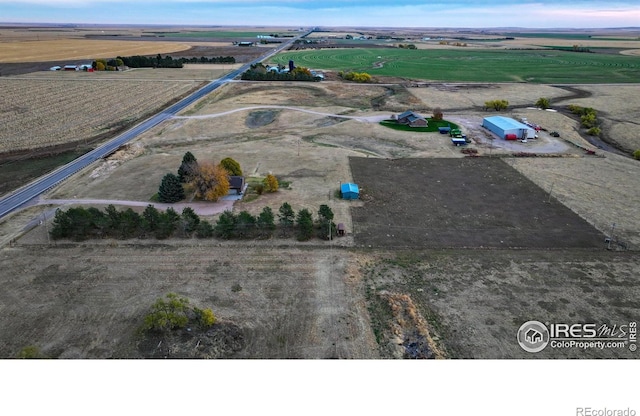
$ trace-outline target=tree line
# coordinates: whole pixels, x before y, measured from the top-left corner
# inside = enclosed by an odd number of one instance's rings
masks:
[[[199,58],[195,57],[188,58],[184,57],[178,58],[174,58],[168,55],[163,57],[159,54],[154,57],[136,55],[124,57],[120,56],[114,59],[96,59],[92,64],[93,69],[98,71],[109,70],[117,70],[121,67],[126,66],[130,68],[182,68],[185,63],[225,63],[234,64],[236,59],[232,56],[207,57],[203,56]]]
[[[209,238],[214,237],[222,239],[262,239],[271,238],[278,229],[280,237],[287,238],[293,235],[300,241],[307,241],[315,236],[322,239],[334,238],[336,234],[336,226],[333,222],[334,215],[330,207],[324,204],[319,207],[316,220],[308,209],[304,208],[295,212],[289,203],[284,202],[278,210],[277,219],[272,209],[267,206],[256,216],[244,210],[236,214],[230,211],[223,212],[214,224],[202,219],[189,207],[185,207],[180,215],[171,207],[161,212],[150,203],[141,214],[130,208],[119,210],[112,205],[107,206],[103,211],[93,207],[89,208],[77,207],[64,211],[60,209],[56,210],[50,235],[53,240],[67,239],[78,241],[105,238],[128,239],[136,238],[141,239],[149,238],[164,239],[172,237],[187,238]]]

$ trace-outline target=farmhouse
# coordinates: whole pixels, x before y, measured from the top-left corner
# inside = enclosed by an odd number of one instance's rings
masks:
[[[405,111],[397,116],[396,119],[399,124],[407,125],[411,127],[428,127],[428,122],[424,117],[417,114],[412,111]]]
[[[530,138],[534,138],[536,133],[534,129],[527,125],[508,117],[498,116],[484,117],[482,126],[486,128],[501,138],[509,140],[523,139]]]
[[[345,184],[341,184],[341,194],[343,199],[358,199],[359,195],[359,188],[357,184],[351,183],[343,183]]]

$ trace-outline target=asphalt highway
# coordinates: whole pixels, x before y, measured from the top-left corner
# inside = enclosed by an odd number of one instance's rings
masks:
[[[283,43],[274,49],[270,49],[269,52],[218,79],[213,81],[182,100],[159,113],[151,117],[93,150],[79,157],[73,161],[41,177],[0,199],[0,218],[22,206],[94,162],[110,154],[139,135],[177,114],[177,113],[221,86],[234,79],[247,70],[251,65],[265,60],[287,48],[297,39],[307,36],[311,31]]]

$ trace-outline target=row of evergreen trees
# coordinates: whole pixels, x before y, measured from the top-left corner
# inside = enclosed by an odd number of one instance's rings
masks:
[[[195,236],[199,238],[215,237],[225,239],[235,239],[270,238],[279,227],[283,238],[294,232],[298,240],[305,241],[316,235],[320,238],[326,239],[336,235],[336,228],[333,222],[333,212],[326,204],[319,207],[317,222],[313,218],[311,212],[305,208],[295,212],[286,201],[278,210],[278,225],[271,207],[264,207],[260,214],[255,216],[246,211],[236,214],[226,210],[213,225],[207,221],[202,219],[188,206],[179,215],[172,207],[163,212],[151,205],[147,206],[141,215],[129,208],[120,212],[111,204],[103,211],[96,208],[71,208],[65,211],[57,209],[50,234],[54,240],[67,239],[78,241],[94,238],[116,238],[120,239],[141,238],[150,238],[163,239],[171,237],[189,238]]]

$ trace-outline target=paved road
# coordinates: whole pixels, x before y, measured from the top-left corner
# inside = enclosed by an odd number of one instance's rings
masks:
[[[99,159],[103,158],[134,138],[175,115],[183,109],[241,74],[248,69],[250,65],[267,59],[290,46],[297,38],[292,39],[271,50],[257,59],[233,71],[221,78],[213,81],[184,99],[148,119],[86,154],[50,173],[41,177],[6,196],[0,199],[0,219],[58,184],[77,172]],[[299,37],[308,36],[309,31]]]

